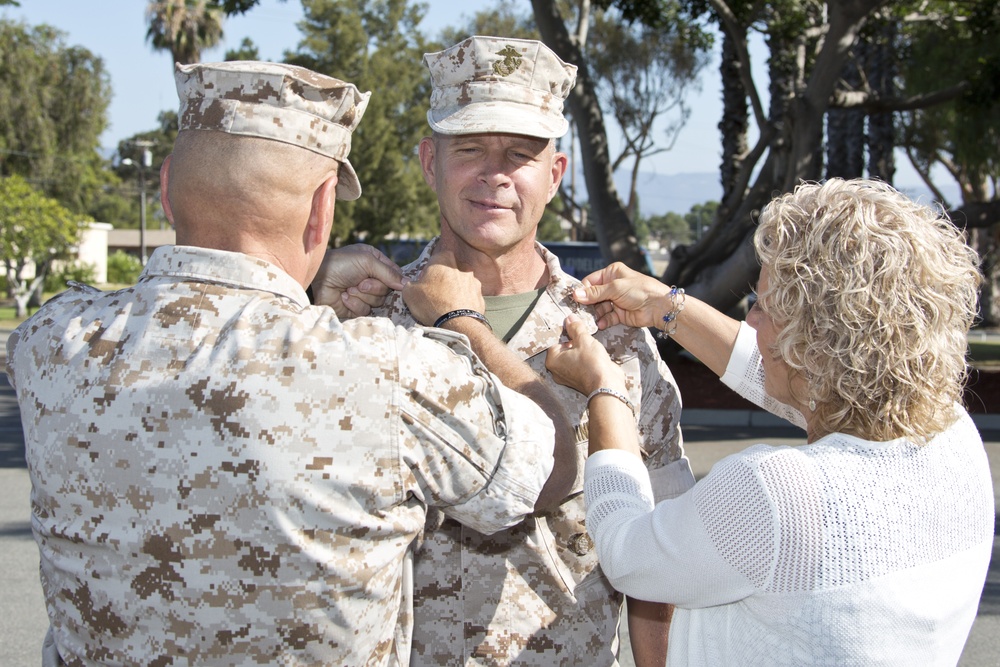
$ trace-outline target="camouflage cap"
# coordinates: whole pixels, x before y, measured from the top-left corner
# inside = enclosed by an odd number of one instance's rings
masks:
[[[298,146],[340,161],[337,199],[353,200],[361,196],[361,188],[356,173],[348,160],[351,144],[351,134],[359,123],[367,107],[370,93],[360,93],[355,85],[296,66],[270,62],[233,61],[175,66],[175,80],[180,101],[179,130],[211,130],[278,141]]]
[[[577,67],[564,62],[550,49],[540,41],[482,36],[472,36],[443,51],[424,55],[424,62],[430,71],[433,89],[427,119],[433,131],[449,135],[501,132],[556,139],[564,135],[569,125],[563,115],[563,104],[575,84]]]

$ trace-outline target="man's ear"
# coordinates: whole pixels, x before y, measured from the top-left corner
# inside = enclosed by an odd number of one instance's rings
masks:
[[[550,203],[557,193],[562,179],[568,167],[568,158],[565,153],[557,152],[553,155],[553,161],[551,169],[552,183],[549,190],[548,197]]]
[[[336,194],[337,185],[339,181],[338,174],[334,172],[316,188],[313,195],[305,237],[305,251],[310,252],[318,246],[322,247],[325,251],[332,228],[335,210]]]
[[[433,138],[429,137],[424,137],[419,144],[419,156],[423,174],[426,183],[432,190],[436,190],[435,186],[436,178],[434,160],[436,147]]]
[[[169,192],[168,188],[169,178],[169,166],[171,161],[172,155],[168,155],[165,159],[161,166],[159,175],[160,179],[161,206],[168,221],[173,227],[174,219],[171,205],[169,199]]]

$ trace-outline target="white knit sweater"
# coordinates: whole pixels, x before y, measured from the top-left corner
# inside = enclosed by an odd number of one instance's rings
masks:
[[[647,472],[637,457],[617,449],[592,454],[586,465],[587,525],[606,575],[618,590],[638,598],[677,604],[669,639],[669,667],[741,665],[956,665],[974,619],[992,550],[994,513],[991,477],[981,438],[966,411],[956,405],[956,422],[926,445],[918,446],[904,439],[876,443],[837,433],[798,448],[756,445],[716,463],[709,475],[680,497],[654,505]],[[747,398],[764,404],[759,355],[752,330],[744,324],[723,380]],[[780,406],[798,425],[803,423],[800,413]]]

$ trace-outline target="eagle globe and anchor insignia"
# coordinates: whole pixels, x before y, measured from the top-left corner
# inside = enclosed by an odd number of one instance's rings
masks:
[[[512,45],[507,45],[495,54],[503,57],[503,61],[497,61],[493,63],[492,68],[495,74],[502,77],[508,76],[517,70],[520,66],[523,60],[521,55]]]

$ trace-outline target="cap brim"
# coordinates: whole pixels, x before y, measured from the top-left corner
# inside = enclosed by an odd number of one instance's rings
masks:
[[[361,195],[361,188],[359,180],[353,167],[347,159],[340,161],[340,166],[338,172],[338,182],[336,190],[337,199],[350,201],[357,200]]]
[[[567,132],[569,124],[565,118],[538,113],[533,107],[510,103],[490,102],[469,104],[457,109],[447,110],[431,110],[427,112],[427,120],[433,131],[447,135],[457,135],[487,133],[504,133],[545,138],[560,138]]]

